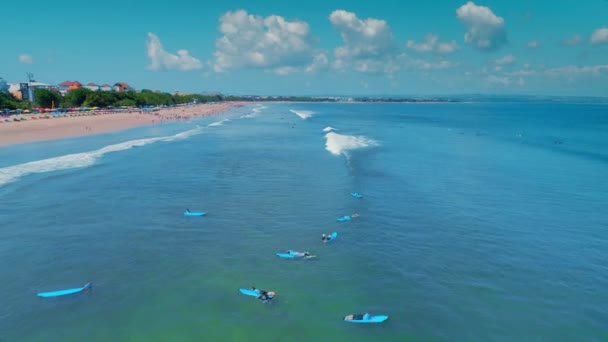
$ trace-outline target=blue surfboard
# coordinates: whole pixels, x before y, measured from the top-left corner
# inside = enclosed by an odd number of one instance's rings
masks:
[[[90,283],[86,283],[83,287],[70,289],[62,290],[47,292],[41,292],[37,294],[40,297],[47,298],[51,297],[55,297],[79,293],[92,288],[92,283],[88,282]]]
[[[207,214],[204,212],[191,212],[188,211],[184,212],[184,215],[187,216],[204,216]]]
[[[364,314],[362,318],[356,319],[347,319],[345,316],[344,320],[345,322],[356,323],[381,323],[385,321],[390,317],[386,315],[374,315]],[[355,315],[358,316],[362,316],[360,315]]]
[[[325,242],[330,242],[336,239],[338,234],[337,232],[333,232]]]

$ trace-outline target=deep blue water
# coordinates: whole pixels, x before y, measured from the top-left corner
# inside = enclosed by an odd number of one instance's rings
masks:
[[[299,341],[608,341],[608,105],[594,104],[490,102],[445,104],[341,104],[271,103],[238,108],[216,117],[97,136],[0,148],[0,310],[0,341],[271,341],[288,338]],[[46,300],[35,296],[39,292],[80,286],[90,279],[95,284],[92,293]],[[342,322],[343,315],[366,312],[391,315],[382,325],[353,325]],[[267,305],[238,293],[238,288],[254,286],[278,292],[277,298]],[[318,258],[302,261],[279,260],[274,253],[287,249],[309,251]],[[209,212],[205,218],[187,218],[182,215],[185,208]],[[323,245],[321,233],[339,232],[337,241]],[[336,223],[337,216],[361,214],[351,222]],[[351,190],[363,193],[363,200],[350,197]]]

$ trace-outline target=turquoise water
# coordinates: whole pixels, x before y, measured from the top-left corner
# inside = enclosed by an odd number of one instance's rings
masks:
[[[608,115],[606,104],[508,103],[412,104],[266,104],[238,108],[216,117],[97,136],[0,148],[0,304],[0,341],[273,341],[286,339],[299,341],[608,341]],[[343,315],[366,312],[390,315],[389,321],[378,325],[353,325],[342,322]],[[35,293],[82,286],[88,280],[95,284],[92,292],[67,298],[41,299]],[[277,298],[267,305],[238,293],[239,288],[252,286],[278,292]],[[287,249],[309,251],[318,258],[302,261],[278,259],[274,253]],[[326,245],[320,241],[321,233],[339,232],[338,240]],[[184,208],[209,213],[203,218],[183,217]],[[337,223],[335,218],[356,213],[362,215],[350,222]],[[350,197],[351,190],[363,193],[363,200]]]

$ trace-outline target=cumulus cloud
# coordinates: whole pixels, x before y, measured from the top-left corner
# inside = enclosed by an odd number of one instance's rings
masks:
[[[599,28],[594,31],[591,36],[590,39],[591,44],[601,44],[608,43],[608,27],[602,27],[604,28]]]
[[[459,65],[450,61],[445,60],[435,61],[428,61],[420,59],[411,58],[403,53],[400,58],[404,65],[405,66],[411,67],[422,70],[435,70],[450,69]]]
[[[409,40],[406,45],[409,48],[417,52],[435,52],[441,54],[447,54],[452,53],[460,49],[459,48],[458,44],[453,40],[449,42],[439,42],[437,35],[429,34],[425,36],[424,42],[418,43],[412,40]]]
[[[32,56],[26,53],[23,53],[18,56],[18,58],[19,62],[23,64],[31,64],[33,63],[33,59]]]
[[[511,82],[511,81],[508,77],[504,76],[502,77],[494,75],[490,75],[486,77],[486,81],[491,84],[497,84],[505,86],[508,86]]]
[[[489,7],[476,5],[471,0],[456,10],[457,17],[462,24],[468,29],[464,36],[464,41],[483,51],[490,51],[498,49],[507,43],[507,37],[505,27],[505,22],[503,18],[495,15]]]
[[[495,64],[500,66],[513,65],[516,61],[516,59],[511,53],[500,58],[495,61]]]
[[[398,48],[393,39],[393,34],[386,21],[372,18],[364,19],[359,19],[355,13],[349,12],[342,10],[337,10],[331,13],[329,19],[332,24],[340,33],[344,44],[334,49],[334,59],[333,67],[337,69],[345,69],[350,67],[357,71],[364,73],[378,73],[393,74],[401,68],[398,62]]]
[[[603,65],[583,66],[570,65],[558,67],[547,69],[542,72],[543,74],[548,76],[559,77],[574,78],[580,76],[594,76],[592,77],[608,76],[608,63]]]
[[[160,70],[164,69],[169,70],[178,70],[185,71],[198,69],[202,68],[202,62],[198,59],[190,55],[188,51],[183,49],[177,51],[177,54],[172,54],[164,50],[158,37],[152,33],[148,33],[148,39],[146,42],[147,54],[150,60],[149,69],[154,70]]]
[[[540,47],[541,44],[540,43],[538,40],[534,40],[530,41],[527,45],[527,47],[532,49]]]
[[[582,43],[582,38],[578,35],[573,35],[573,36],[567,39],[562,42],[562,45],[567,46],[574,46],[578,45]]]
[[[280,16],[273,15],[265,17],[249,14],[244,10],[239,10],[234,12],[229,11],[220,17],[220,32],[224,35],[216,40],[215,59],[213,65],[214,71],[221,72],[236,68],[247,67],[255,67],[268,69],[280,75],[285,75],[304,70],[310,72],[322,69],[328,64],[327,56],[323,53],[314,49],[316,39],[312,36],[308,23],[299,20],[289,21]]]

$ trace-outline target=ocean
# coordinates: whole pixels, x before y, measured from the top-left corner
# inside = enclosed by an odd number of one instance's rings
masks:
[[[217,116],[102,135],[0,147],[0,341],[282,341],[297,341],[608,341],[608,105],[553,102],[488,101],[476,103],[359,104],[351,103],[263,103],[236,108]],[[366,312],[391,316],[383,324],[351,324],[342,321],[345,315]],[[38,298],[36,293],[83,286],[88,280],[93,283],[92,291],[66,297]],[[239,289],[253,286],[278,293],[268,304],[240,294]],[[289,249],[310,252],[318,257],[306,260],[285,260],[274,254]],[[208,212],[205,217],[184,217],[185,209]],[[337,231],[337,240],[324,245],[320,236]],[[360,214],[349,222],[336,222],[339,216]],[[353,191],[363,194],[360,200],[349,195]]]

